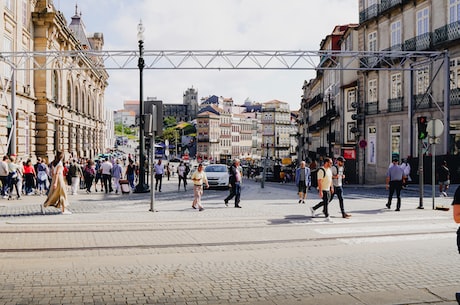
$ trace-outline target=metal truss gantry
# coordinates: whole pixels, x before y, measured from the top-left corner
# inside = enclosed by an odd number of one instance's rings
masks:
[[[145,65],[144,69],[179,69],[186,70],[193,69],[234,70],[232,69],[247,70],[339,70],[377,71],[382,70],[412,70],[411,63],[428,61],[429,62],[445,59],[446,52],[432,51],[421,52],[417,51],[380,51],[376,52],[362,51],[306,51],[300,50],[296,51],[288,50],[284,51],[274,50],[146,50],[143,54]],[[17,70],[68,69],[87,69],[91,66],[93,69],[118,70],[138,69],[137,62],[140,55],[138,51],[105,51],[78,50],[74,51],[20,52],[1,52],[0,60],[14,63]],[[89,59],[93,60],[89,65],[85,65]],[[76,65],[77,59],[81,59],[80,64]],[[33,62],[33,68],[26,64]]]

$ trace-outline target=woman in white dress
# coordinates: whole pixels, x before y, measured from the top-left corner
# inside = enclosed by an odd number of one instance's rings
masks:
[[[62,214],[71,214],[71,212],[67,210],[68,202],[67,194],[66,190],[67,184],[64,175],[64,155],[62,152],[58,151],[54,160],[52,163],[52,181],[50,186],[50,190],[47,198],[43,207],[52,206],[62,210]]]

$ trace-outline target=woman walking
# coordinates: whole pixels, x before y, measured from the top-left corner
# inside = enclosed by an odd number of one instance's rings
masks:
[[[209,186],[206,174],[203,170],[203,165],[199,163],[197,171],[194,172],[191,179],[192,179],[194,186],[194,200],[192,204],[192,208],[196,209],[198,207],[199,211],[203,211],[204,209],[202,205],[201,204],[201,199],[203,192],[203,185],[204,183],[208,189],[210,187]]]
[[[66,189],[66,183],[64,175],[64,154],[60,151],[58,151],[54,160],[52,163],[52,181],[50,186],[50,190],[47,198],[44,204],[44,207],[53,206],[57,208],[61,209],[62,214],[71,214],[71,212],[67,210],[68,201]]]

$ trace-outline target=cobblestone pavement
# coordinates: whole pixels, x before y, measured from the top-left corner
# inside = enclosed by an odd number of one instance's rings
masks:
[[[244,182],[241,209],[226,208],[223,202],[226,190],[206,190],[203,200],[205,211],[199,212],[191,208],[192,190],[177,192],[177,180],[164,181],[163,193],[155,193],[154,212],[150,212],[150,194],[119,195],[95,193],[70,196],[72,215],[60,215],[56,209],[48,208],[41,212],[40,205],[44,197],[28,196],[12,201],[0,200],[0,304],[361,304],[456,304],[455,292],[460,291],[458,255],[455,243],[456,226],[450,212],[431,210],[431,198],[424,198],[426,210],[416,210],[419,200],[416,185],[404,192],[401,212],[385,209],[386,191],[380,187],[349,186],[345,190],[347,212],[353,214],[350,219],[341,219],[336,198],[330,205],[332,222],[326,222],[320,217],[312,218],[308,208],[318,202],[318,196],[311,191],[306,204],[298,204],[294,185],[266,183],[264,189],[252,181]],[[450,198],[436,198],[436,204],[449,205]]]

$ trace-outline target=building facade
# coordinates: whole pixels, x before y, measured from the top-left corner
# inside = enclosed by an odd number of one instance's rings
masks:
[[[57,150],[63,151],[68,155],[87,157],[92,157],[106,150],[106,136],[104,98],[104,92],[107,85],[108,76],[100,59],[82,56],[78,59],[68,56],[47,64],[45,69],[34,70],[34,58],[30,57],[26,60],[18,60],[10,65],[2,63],[3,67],[0,71],[2,77],[11,80],[12,70],[16,69],[15,77],[16,83],[16,93],[2,83],[3,89],[3,106],[0,111],[0,119],[16,123],[13,129],[10,124],[5,124],[6,128],[0,128],[0,137],[4,155],[14,152],[21,158],[45,157],[51,161]],[[3,2],[1,7],[4,27],[2,29],[4,42],[2,52],[37,52],[87,50],[101,50],[104,42],[102,33],[87,34],[80,15],[76,12],[69,25],[62,13],[55,8],[52,1],[46,0],[27,1],[12,0]],[[45,66],[47,58],[37,56],[36,61],[40,66]],[[12,95],[16,96],[13,104]]]
[[[385,70],[381,71],[369,71],[359,75],[358,101],[363,109],[364,116],[358,127],[366,146],[362,150],[362,163],[359,169],[365,183],[382,183],[392,158],[409,158],[432,154],[436,148],[435,154],[448,155],[459,155],[460,125],[460,15],[460,0],[418,1],[397,0],[399,1],[360,1],[359,49],[366,51],[394,51],[396,61],[398,52],[403,51],[447,51],[450,58],[450,80],[446,75],[443,63],[431,60],[418,60],[414,63],[406,63],[405,67],[412,67],[412,71]],[[438,144],[430,146],[429,139],[417,140],[417,119],[420,115],[432,119],[439,119],[447,124],[444,135]]]

